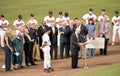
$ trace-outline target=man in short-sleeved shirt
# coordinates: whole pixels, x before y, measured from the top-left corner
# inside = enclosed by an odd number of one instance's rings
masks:
[[[45,21],[47,26],[49,27],[53,26],[50,24],[52,23],[56,20],[55,19],[53,16],[53,12],[51,11],[49,11],[49,15],[45,17],[44,16],[44,21]]]
[[[106,15],[106,11],[107,10],[103,9],[101,10],[101,14],[98,18],[98,22],[102,22],[105,16],[106,18],[107,16],[107,21],[109,21],[109,17]]]
[[[85,14],[82,18],[82,20],[85,20],[85,23],[88,24],[89,19],[92,18],[95,22],[97,19],[97,18],[95,14],[93,14],[93,8],[90,8],[89,11],[89,13]]]
[[[116,32],[118,32],[119,38],[120,40],[120,23],[119,25],[120,19],[119,12],[117,11],[115,11],[115,15],[112,19],[113,30],[112,41],[112,45],[114,45],[116,36]]]
[[[18,15],[18,20],[15,20],[13,24],[13,27],[14,25],[15,29],[18,29],[19,26],[24,26],[25,24],[23,20],[22,19],[22,15]]]

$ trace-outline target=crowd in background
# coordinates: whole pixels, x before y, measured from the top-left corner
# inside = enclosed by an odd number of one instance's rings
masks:
[[[9,26],[10,26],[8,20],[6,20],[4,15],[1,15],[0,26],[0,37],[1,47],[3,47],[5,54],[5,65],[6,71],[11,71],[11,61],[14,66],[14,70],[18,70],[23,67],[23,55],[25,55],[25,64],[26,66],[35,65],[35,61],[39,61],[40,59],[44,60],[44,70],[45,72],[49,72],[53,71],[53,67],[52,69],[50,60],[54,58],[54,59],[58,59],[58,52],[60,52],[60,59],[72,57],[72,68],[77,68],[78,58],[85,58],[85,53],[84,55],[85,50],[85,46],[84,44],[87,40],[88,39],[93,39],[93,41],[96,37],[105,38],[105,44],[104,49],[100,49],[100,55],[107,55],[107,46],[110,36],[110,21],[109,16],[106,15],[106,10],[104,9],[101,10],[101,15],[97,18],[95,14],[92,12],[94,11],[93,8],[90,8],[87,14],[83,15],[84,16],[80,19],[76,17],[74,20],[71,20],[68,12],[63,13],[61,10],[58,14],[59,16],[55,19],[53,16],[53,12],[51,11],[48,12],[48,16],[44,17],[44,18],[39,27],[37,29],[38,24],[34,14],[30,14],[30,19],[25,23],[23,19],[22,20],[22,15],[18,15],[18,19],[13,22],[13,27],[15,27],[11,30]],[[115,45],[116,32],[118,32],[119,38],[120,40],[120,19],[119,12],[117,11],[115,11],[115,15],[111,20],[111,22],[113,26],[112,45]],[[95,48],[88,48],[88,56],[94,56],[95,54]],[[97,30],[97,21],[99,25]],[[95,31],[98,30],[98,32]],[[65,50],[65,55],[64,53]]]

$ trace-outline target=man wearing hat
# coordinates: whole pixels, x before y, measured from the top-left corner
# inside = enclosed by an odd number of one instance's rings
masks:
[[[112,19],[113,30],[112,41],[112,45],[114,45],[116,36],[116,32],[118,32],[119,38],[120,40],[120,19],[119,12],[117,11],[115,11],[115,15]]]
[[[24,26],[25,24],[23,20],[22,19],[22,15],[18,15],[18,20],[15,20],[13,24],[14,28],[17,30],[19,26]]]
[[[44,21],[45,21],[47,26],[49,27],[53,26],[50,24],[52,23],[56,20],[55,19],[53,16],[53,12],[51,11],[49,11],[48,14],[48,16],[44,17]]]
[[[97,21],[97,18],[95,14],[93,14],[93,8],[90,8],[89,11],[89,13],[88,13],[84,15],[83,14],[82,20],[83,24],[87,25],[88,24],[88,20],[91,18],[95,21]]]
[[[45,30],[47,31],[43,34],[42,39],[42,46],[40,46],[40,50],[41,48],[44,53],[44,72],[50,73],[49,72],[53,71],[53,68],[51,68],[51,61],[50,63],[51,59],[50,52],[50,47],[51,43],[49,35],[51,31],[51,28],[49,27]]]
[[[1,15],[0,24],[0,38],[1,42],[0,40],[1,44],[1,47],[4,47],[4,42],[5,30],[8,28],[9,24],[8,20],[6,20],[4,15]]]

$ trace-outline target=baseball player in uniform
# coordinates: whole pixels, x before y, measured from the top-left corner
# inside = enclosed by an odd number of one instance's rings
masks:
[[[48,72],[46,73],[53,71],[53,68],[51,68],[51,63],[50,62],[51,58],[50,53],[50,46],[51,44],[49,36],[50,32],[51,32],[51,28],[47,28],[45,33],[42,37],[42,47],[41,45],[40,50],[41,48],[44,53],[44,72]]]
[[[31,17],[29,21],[28,19],[28,22],[30,26],[34,25],[37,26],[38,24],[37,20],[35,19],[34,18],[34,14],[31,14],[30,17]]]
[[[107,16],[107,21],[109,21],[109,17],[106,15],[106,11],[107,10],[103,9],[101,10],[101,14],[98,18],[98,22],[102,22],[105,16],[106,18]]]
[[[118,32],[119,38],[120,40],[120,19],[119,12],[117,11],[115,11],[115,15],[112,19],[113,30],[112,41],[112,45],[114,45],[116,36],[116,32]]]
[[[1,15],[0,26],[0,38],[1,42],[0,40],[1,44],[1,47],[4,47],[4,42],[5,30],[8,28],[9,24],[8,20],[6,20],[4,15]]]
[[[70,19],[68,12],[66,12],[64,13],[65,21],[66,25],[69,25]]]
[[[90,18],[91,20],[91,18],[95,21],[97,21],[97,18],[95,14],[93,14],[93,8],[90,8],[89,11],[89,13],[88,13],[84,15],[83,15],[82,19],[82,23],[85,25],[87,25]]]
[[[14,27],[17,31],[18,29],[19,26],[24,26],[25,24],[23,20],[22,19],[22,15],[18,15],[18,20],[15,20],[13,24]]]
[[[53,16],[53,12],[51,11],[47,12],[49,13],[48,16],[44,17],[44,21],[45,21],[47,26],[49,27],[53,26],[50,24],[52,23],[56,20],[55,19]]]

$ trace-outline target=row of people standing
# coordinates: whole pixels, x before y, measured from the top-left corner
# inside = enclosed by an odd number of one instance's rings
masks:
[[[89,32],[89,28],[90,30],[92,29],[88,27],[91,27],[89,26],[83,26],[88,24],[93,25],[92,20],[96,25],[95,21],[97,20],[97,16],[96,18],[94,14],[93,16],[93,10],[91,7],[89,10],[89,14],[84,14],[86,15],[82,17],[82,20],[86,20],[86,22],[87,24],[82,25],[78,18],[75,18],[73,22],[73,20],[70,20],[69,16],[68,18],[68,14],[66,11],[65,16],[66,17],[64,17],[62,12],[60,10],[59,15],[59,16],[60,17],[56,18],[56,28],[54,23],[55,21],[55,20],[53,16],[53,12],[51,11],[49,11],[49,16],[46,16],[42,22],[42,26],[40,26],[36,32],[37,33],[35,33],[37,22],[34,18],[34,16],[33,14],[29,15],[31,16],[31,19],[26,23],[26,26],[29,32],[30,37],[28,36],[27,36],[29,41],[31,42],[28,47],[31,51],[28,56],[28,52],[26,52],[26,65],[28,65],[29,59],[33,59],[31,60],[30,60],[32,64],[33,60],[34,59],[39,59],[39,46],[43,45],[42,44],[42,35],[46,32],[46,28],[49,27],[51,27],[51,31],[52,31],[50,35],[50,39],[52,44],[51,45],[51,49],[53,49],[54,49],[55,53],[55,59],[57,59],[57,46],[60,46],[60,58],[63,58],[64,46],[66,50],[66,58],[67,58],[71,55],[69,54],[70,44],[70,37],[71,33],[75,32],[75,30],[78,26],[81,29],[80,36],[83,40],[81,41],[85,42],[86,40],[87,35],[90,38],[93,38],[96,36],[94,34],[94,37],[92,32],[92,36],[93,37],[91,37],[91,30],[90,32]],[[13,23],[15,30],[16,28],[16,33],[19,33],[18,29],[19,29],[23,26],[25,25],[24,20],[23,22],[22,17],[23,16],[19,15],[17,20]],[[98,22],[99,20],[101,26],[100,28],[100,29],[104,28],[102,27],[104,20],[105,17],[106,19],[105,18],[106,21],[104,22],[107,22],[109,21],[109,17],[105,14],[105,9],[102,9],[102,15],[98,18]],[[105,31],[101,33],[100,33],[102,37],[105,36],[105,37],[107,36],[107,41],[108,43],[109,35],[110,34],[106,34],[106,31]],[[80,51],[81,52],[79,57],[81,57],[81,55],[84,59],[84,47],[85,46],[81,47],[82,52]],[[118,24],[118,25],[116,25],[114,25],[119,27],[119,22],[119,20],[112,20],[117,24]],[[41,59],[45,58],[43,56],[43,51],[40,51],[40,55]],[[3,29],[4,28],[8,26],[6,26],[5,25],[9,25],[5,23],[6,24],[1,24]],[[93,51],[89,51],[89,54],[94,55],[94,51],[92,48]],[[93,32],[95,33],[95,31],[96,27],[94,27],[96,26],[92,27],[93,30],[92,31]],[[25,38],[21,37],[23,38],[22,44],[25,44]],[[34,47],[36,46],[35,50],[37,50],[38,51],[33,51],[33,45]],[[120,13],[117,11],[114,13],[117,15]],[[4,15],[1,15],[1,18],[4,18]],[[51,57],[52,55],[53,50],[51,50]],[[22,49],[25,48],[22,46],[21,45]],[[102,50],[101,53],[102,54],[103,54]],[[33,58],[29,58],[29,56],[31,57]],[[84,21],[81,22],[85,23]],[[22,31],[23,29],[23,28],[21,29]],[[118,29],[117,29],[118,31],[120,30]],[[102,30],[101,30],[99,31],[104,31]],[[3,25],[5,26],[3,27],[3,26]],[[26,47],[28,46],[24,46]],[[109,33],[109,30],[108,31]],[[23,35],[23,32],[22,33]],[[25,50],[26,48],[24,49]],[[34,55],[35,54],[37,55]],[[22,58],[21,59],[22,61]],[[33,64],[34,66],[34,63]]]

